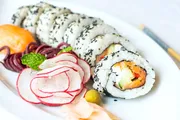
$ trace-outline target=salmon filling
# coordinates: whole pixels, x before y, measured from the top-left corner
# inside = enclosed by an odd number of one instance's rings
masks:
[[[96,63],[97,63],[101,60],[107,55],[111,54],[114,50],[115,49],[115,45],[120,45],[118,43],[114,43],[112,44],[107,48],[99,55],[97,55],[96,59]]]
[[[113,72],[115,72],[117,77],[115,84],[115,86],[121,89],[122,90],[124,90],[136,88],[140,87],[144,85],[146,81],[146,72],[142,67],[138,66],[133,62],[129,61],[122,61],[117,63],[112,66]]]

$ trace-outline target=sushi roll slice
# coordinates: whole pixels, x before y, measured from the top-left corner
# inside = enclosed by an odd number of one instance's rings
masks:
[[[28,13],[30,6],[23,6],[19,8],[18,8],[17,12],[13,14],[13,15],[11,19],[11,23],[17,26],[18,26],[22,27],[22,23],[28,14]]]
[[[94,82],[93,87],[98,90],[98,91],[107,95],[111,95],[111,96],[120,98],[129,99],[135,98],[146,94],[151,90],[155,81],[155,73],[153,69],[148,62],[148,61],[143,58],[139,55],[128,51],[123,47],[121,47],[118,52],[114,52],[103,58],[97,65],[94,72]]]
[[[42,42],[47,44],[48,42],[49,36],[49,32],[52,25],[54,21],[59,14],[69,13],[72,12],[68,9],[64,8],[50,7],[46,7],[48,8],[45,8],[44,12],[40,15],[37,26],[36,33],[38,39]]]
[[[36,31],[37,23],[39,19],[39,17],[43,12],[46,7],[53,7],[52,5],[42,2],[41,2],[36,5],[32,5],[34,6],[29,7],[29,10],[27,15],[25,19],[22,24],[22,27],[26,29],[32,33],[34,36],[36,33]]]
[[[71,45],[71,46],[75,46],[74,45],[75,40],[79,37],[81,33],[86,27],[94,22],[95,24],[95,22],[99,24],[99,23],[103,23],[103,21],[97,18],[90,17],[83,15],[79,18],[79,19],[71,23],[66,30],[64,34],[64,42],[65,42]]]
[[[99,35],[109,34],[114,33],[119,33],[111,26],[103,23],[101,24],[94,23],[92,24],[85,29],[81,34],[75,41],[74,48],[75,53],[80,57],[84,59],[84,52],[87,47],[87,45],[91,42],[91,38],[92,39]]]
[[[18,8],[16,13],[13,14],[11,19],[11,23],[17,26],[23,27],[22,26],[22,24],[24,20],[28,14],[29,10],[30,12],[30,8],[31,8],[35,5],[31,5],[27,6],[23,6]],[[47,6],[52,6],[50,4],[43,2],[41,2],[36,5],[38,6],[44,7]]]
[[[96,37],[92,39],[91,40],[91,41],[86,48],[84,54],[84,59],[89,63],[91,67],[94,67],[97,62],[98,62],[105,56],[112,53],[112,52],[116,52],[114,50],[115,44],[120,44],[125,47],[128,51],[133,51],[131,52],[137,53],[136,48],[125,38],[118,34],[104,34],[106,35],[101,35]]]
[[[54,47],[57,47],[59,43],[60,44],[62,41],[63,43],[63,37],[66,29],[68,28],[69,24],[73,22],[74,21],[75,21],[80,18],[80,15],[78,14],[73,14],[66,13],[59,15],[55,20],[50,30],[49,39],[49,40],[48,44]]]

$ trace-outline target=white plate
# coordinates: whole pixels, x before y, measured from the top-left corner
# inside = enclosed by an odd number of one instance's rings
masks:
[[[152,40],[147,36],[137,29],[126,23],[116,18],[99,11],[91,9],[88,9],[78,5],[60,2],[52,0],[48,2],[58,6],[64,6],[71,9],[75,12],[82,13],[93,16],[98,17],[102,19],[107,23],[115,27],[120,33],[126,37],[137,47],[140,52],[152,65],[156,72],[156,82],[151,92],[147,95],[136,99],[128,100],[119,99],[115,103],[113,98],[105,98],[105,107],[113,113],[118,116],[124,120],[177,120],[177,113],[179,108],[178,103],[178,97],[180,96],[177,92],[179,88],[177,86],[180,82],[179,70],[170,57]],[[61,116],[63,116],[60,111],[60,107],[48,107],[41,105],[32,105],[22,100],[19,96],[15,95],[15,89],[15,85],[17,74],[3,69],[2,71],[0,68],[0,74],[2,74],[7,81],[14,89],[14,90],[8,89],[5,85],[0,82],[0,105],[10,112],[23,119],[30,120],[35,120],[39,119],[44,120],[62,120]],[[24,0],[18,0],[21,2],[14,2],[13,4],[11,0],[0,0],[0,24],[8,23],[12,14],[16,9],[18,7],[22,5],[37,3],[37,1],[33,0],[26,1]]]

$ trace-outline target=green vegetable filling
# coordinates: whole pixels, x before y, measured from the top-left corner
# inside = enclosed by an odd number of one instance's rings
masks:
[[[46,60],[46,57],[45,56],[38,53],[31,53],[23,55],[23,57],[21,59],[22,64],[27,66],[35,70],[41,70],[37,67],[45,60]]]

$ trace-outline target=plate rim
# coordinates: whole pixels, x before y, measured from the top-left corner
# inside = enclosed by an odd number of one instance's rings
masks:
[[[136,27],[135,27],[129,23],[121,19],[121,18],[114,15],[109,14],[104,12],[105,11],[99,10],[95,8],[92,10],[91,8],[84,6],[78,4],[78,5],[73,3],[73,4],[69,2],[68,2],[53,0],[51,1],[45,0],[43,1],[51,3],[56,2],[60,3],[59,4],[62,3],[62,5],[70,4],[68,5],[73,6],[80,7],[81,9],[85,9],[85,11],[91,11],[93,13],[97,13],[98,15],[103,14],[103,16],[105,16],[109,17],[113,20],[115,21],[119,21],[127,26],[132,29],[139,32],[139,34],[143,34],[142,35],[147,37],[154,43],[152,44],[156,44],[159,48],[161,48],[161,52],[164,52],[166,55],[166,59],[167,57],[169,62],[170,60],[172,64],[173,63],[171,66],[173,65],[174,66],[174,70],[178,73],[180,73],[178,66],[177,66],[173,60],[168,54],[169,53],[166,53],[157,43],[152,40],[152,38],[151,38],[145,34],[140,30],[136,29]],[[180,74],[175,75],[178,77],[176,78],[180,78]],[[9,112],[11,115],[12,113],[5,109],[5,111]],[[20,117],[18,116],[17,116],[18,118]],[[19,96],[14,96],[17,97]],[[3,106],[2,108],[4,109]],[[36,2],[38,2],[37,0]],[[60,5],[56,5],[58,6]],[[12,92],[11,94],[13,94]]]

